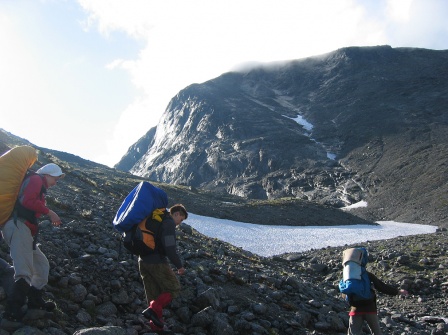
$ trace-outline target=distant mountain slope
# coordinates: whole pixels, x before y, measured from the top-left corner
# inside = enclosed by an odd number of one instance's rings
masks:
[[[80,216],[86,215],[90,217],[93,213],[104,218],[111,224],[117,210],[124,198],[143,178],[96,163],[65,152],[39,147],[0,128],[0,156],[17,145],[29,145],[37,149],[39,159],[31,169],[35,170],[48,163],[55,163],[61,166],[66,176],[56,187],[51,189],[52,197],[46,197],[50,203],[59,207],[61,211]],[[307,201],[295,199],[285,199],[269,201],[258,201],[245,199],[227,194],[219,194],[215,192],[183,186],[164,184],[151,181],[155,185],[165,190],[169,199],[169,206],[179,203],[184,204],[190,212],[200,215],[245,222],[269,225],[311,226],[324,226],[366,224],[374,224],[374,222],[363,219],[349,212],[342,211],[333,207],[321,205]]]
[[[364,199],[369,202],[368,208],[359,211],[370,219],[390,218],[413,222],[447,222],[447,184],[446,163],[448,159],[447,143],[448,107],[448,51],[440,51],[381,46],[344,48],[325,55],[259,67],[244,73],[228,73],[204,83],[188,86],[172,99],[151,140],[149,149],[143,153],[130,148],[126,161],[119,162],[115,167],[162,182],[189,185],[256,199],[287,197],[306,199],[339,207]],[[312,126],[305,127],[292,119],[299,116]],[[131,155],[135,159],[133,166],[129,169]]]

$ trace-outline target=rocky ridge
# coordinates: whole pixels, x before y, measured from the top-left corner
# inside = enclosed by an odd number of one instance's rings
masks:
[[[178,248],[187,270],[186,275],[180,277],[183,292],[166,311],[164,316],[175,334],[342,334],[346,333],[348,305],[339,297],[337,283],[341,274],[340,258],[342,250],[348,246],[263,258],[218,240],[209,238],[188,227],[188,221],[178,229]],[[57,335],[104,334],[137,335],[152,334],[140,313],[146,306],[142,284],[138,273],[137,260],[120,251],[120,239],[110,223],[124,196],[142,179],[71,156],[40,148],[39,164],[54,162],[60,165],[68,175],[48,192],[48,203],[61,217],[64,223],[60,228],[53,228],[48,221],[42,222],[40,232],[41,248],[47,256],[51,266],[47,297],[56,302],[58,308],[48,320],[27,320],[27,325],[13,334]],[[382,328],[390,334],[445,334],[447,330],[448,275],[447,232],[441,231],[435,234],[406,237],[382,241],[365,242],[371,254],[370,269],[385,281],[389,281],[409,290],[411,296],[404,298],[381,296],[379,303]],[[167,190],[171,202],[185,202],[197,214],[208,215],[207,197],[214,202],[213,215],[220,216],[219,196],[186,187],[157,184]],[[221,204],[234,203],[223,215],[236,219],[247,216],[248,209],[255,209],[266,217],[273,217],[273,205],[244,203],[240,207],[234,198],[222,198]],[[7,245],[3,241],[0,245],[0,257],[9,260]],[[4,293],[0,288],[0,309],[4,302]],[[201,199],[200,204],[193,205],[196,199]],[[9,335],[4,330],[0,335]]]
[[[149,130],[128,152],[116,167],[150,179],[172,184],[184,185],[232,194],[251,199],[275,199],[288,197],[316,202],[339,208],[363,200],[369,202],[368,210],[358,212],[366,219],[380,218],[405,222],[443,224],[448,225],[448,178],[445,172],[448,159],[448,88],[447,73],[448,50],[432,50],[413,48],[392,48],[388,46],[342,48],[326,54],[302,59],[263,65],[244,71],[227,73],[203,83],[187,86],[171,99],[156,129]]]
[[[340,257],[343,248],[329,248],[301,253],[262,258],[225,243],[205,237],[186,225],[182,225],[178,233],[179,249],[188,272],[181,277],[182,295],[173,302],[163,315],[175,334],[344,334],[347,327],[347,305],[339,296],[336,286],[341,274]],[[28,327],[33,329],[33,334],[121,334],[126,335],[151,334],[145,319],[138,314],[146,307],[143,288],[138,274],[137,259],[119,251],[118,237],[111,232],[110,226],[97,221],[89,222],[73,221],[58,229],[52,228],[48,222],[43,224],[41,231],[42,248],[50,260],[51,270],[47,296],[58,304],[58,308],[50,320],[28,321]],[[448,283],[447,232],[433,234],[366,243],[372,256],[369,268],[384,280],[408,289],[411,295],[403,299],[380,295],[379,304],[382,327],[390,334],[445,334],[447,330],[447,300]]]

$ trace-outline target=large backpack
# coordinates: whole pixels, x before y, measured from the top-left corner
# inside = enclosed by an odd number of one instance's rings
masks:
[[[346,295],[347,300],[351,301],[356,300],[367,300],[373,297],[370,280],[366,268],[368,260],[368,254],[366,248],[351,248],[343,251],[343,277],[339,283],[339,288],[340,292]]]
[[[133,226],[130,230],[124,233],[122,239],[124,247],[134,255],[145,256],[154,253],[164,254],[161,244],[162,226],[165,216],[169,215],[164,207],[153,211],[151,215],[146,218],[138,224]]]
[[[0,158],[0,226],[4,224],[12,215],[16,202],[23,180],[28,170],[37,160],[37,154],[35,149],[29,146],[18,146],[3,154]]]
[[[156,187],[148,182],[144,181],[138,184],[126,197],[117,212],[113,221],[114,228],[121,233],[127,232],[151,215],[154,210],[160,208],[166,208],[168,204],[168,198],[166,193],[161,189]]]

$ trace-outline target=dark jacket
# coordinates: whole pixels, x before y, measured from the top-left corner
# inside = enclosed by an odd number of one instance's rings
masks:
[[[180,258],[177,253],[176,240],[176,235],[175,231],[176,227],[174,221],[169,213],[166,213],[163,217],[161,228],[160,237],[156,243],[159,242],[161,245],[157,247],[158,252],[153,253],[145,256],[140,256],[143,262],[150,264],[154,264],[167,263],[169,259],[169,261],[178,269],[183,268],[182,262]]]
[[[390,295],[398,295],[400,290],[383,282],[379,279],[373,274],[367,271],[371,284],[371,289],[373,296],[371,299],[363,300],[355,300],[349,297],[349,302],[351,306],[350,315],[365,314],[377,314],[376,294],[376,290],[382,293]]]

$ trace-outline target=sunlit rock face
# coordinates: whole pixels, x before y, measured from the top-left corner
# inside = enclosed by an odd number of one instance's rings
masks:
[[[446,185],[447,178],[433,163],[447,157],[447,150],[441,143],[447,143],[448,106],[447,51],[440,51],[380,46],[344,48],[321,56],[257,67],[243,72],[231,72],[201,84],[194,84],[180,91],[170,102],[158,125],[133,146],[116,167],[156,181],[200,187],[256,199],[269,199],[281,197],[303,198],[340,207],[362,200],[370,200],[369,210],[382,208],[386,213],[393,206],[396,212],[400,206],[412,206],[405,198],[393,194],[415,190],[413,202],[426,204],[418,189],[434,192],[436,177],[438,185]]]

